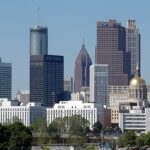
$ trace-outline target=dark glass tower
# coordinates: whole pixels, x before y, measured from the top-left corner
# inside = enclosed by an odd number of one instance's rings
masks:
[[[30,29],[30,101],[35,102],[42,103],[42,105],[47,106],[53,106],[54,104],[60,100],[63,100],[64,78],[64,60],[63,56],[48,55],[48,43],[47,45],[48,37],[47,28],[39,27],[39,26],[33,29]]]
[[[111,85],[128,85],[131,75],[130,66],[130,52],[126,52],[126,29],[122,26],[115,20],[109,20],[109,22],[98,21],[97,24],[97,44],[96,48],[95,55],[96,64],[108,64],[108,74],[109,72],[108,80],[108,84]]]
[[[74,77],[74,91],[77,92],[81,92],[81,88],[84,87],[89,87],[89,69],[92,64],[91,58],[90,57],[86,49],[84,42],[83,41],[83,45],[82,43],[81,49],[77,57],[75,62]]]
[[[0,59],[0,98],[9,98],[7,99],[11,100],[11,96],[12,82],[12,67],[11,63],[5,63],[1,61],[1,57]]]

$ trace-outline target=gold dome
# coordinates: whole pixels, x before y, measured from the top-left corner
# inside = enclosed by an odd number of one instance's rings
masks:
[[[146,83],[144,79],[138,76],[136,76],[130,80],[130,86],[146,86]]]

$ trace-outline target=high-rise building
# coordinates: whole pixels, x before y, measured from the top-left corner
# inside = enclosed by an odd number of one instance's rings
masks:
[[[30,29],[30,100],[31,102],[35,102],[42,103],[42,105],[47,106],[52,106],[57,102],[60,100],[63,100],[64,82],[64,60],[63,56],[49,55],[48,54],[48,31],[47,27],[45,27],[37,26],[37,27]]]
[[[34,102],[38,102],[41,103],[46,106],[53,106],[54,104],[55,103],[62,99],[63,99],[64,83],[64,60],[63,56],[47,55],[38,55],[34,56],[30,56],[30,101]]]
[[[106,126],[108,119],[105,120],[108,116],[107,110],[106,110],[108,103],[108,71],[108,65],[106,64],[95,64],[90,66],[90,102],[94,103],[94,104],[97,109],[97,120],[101,122],[104,128],[104,126]]]
[[[11,63],[6,63],[1,61],[1,57],[0,59],[0,98],[8,98],[10,101],[11,97],[12,83],[12,67]]]
[[[64,79],[64,91],[70,91],[68,92],[73,93],[73,78],[68,76],[65,76]]]
[[[141,64],[140,55],[141,51],[140,53],[140,34],[138,29],[136,25],[136,20],[134,19],[129,19],[127,24],[126,33],[126,51],[131,53],[131,72],[132,78],[136,73],[136,69],[135,69],[137,65],[137,63],[140,69]]]
[[[48,28],[46,27],[36,26],[35,28],[31,28],[30,31],[30,55],[47,55],[48,53]]]
[[[128,82],[130,78],[131,73],[130,72],[130,53],[128,52],[126,52],[126,29],[119,23],[115,20],[109,20],[109,22],[102,21],[98,21],[97,24],[97,43],[95,52],[95,56],[96,64],[108,64],[108,69],[109,73],[108,80],[109,85],[128,85]]]
[[[82,87],[89,87],[89,68],[92,64],[91,58],[90,57],[87,51],[83,40],[83,45],[82,43],[81,49],[77,57],[75,62],[74,77],[74,91],[77,92],[81,92]]]

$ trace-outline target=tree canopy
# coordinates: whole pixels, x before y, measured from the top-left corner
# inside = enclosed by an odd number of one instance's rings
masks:
[[[29,128],[24,126],[21,122],[15,122],[12,124],[4,126],[0,125],[0,149],[6,150],[5,149],[15,150],[19,150],[21,148],[24,150],[28,150],[30,148],[32,140],[32,134]]]

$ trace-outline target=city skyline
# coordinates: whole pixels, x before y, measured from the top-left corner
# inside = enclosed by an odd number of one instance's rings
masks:
[[[49,54],[54,55],[64,55],[65,67],[64,75],[68,75],[73,76],[73,71],[75,58],[77,55],[81,45],[83,36],[85,37],[86,48],[88,49],[89,54],[92,59],[92,62],[95,62],[94,58],[94,54],[96,43],[96,21],[102,20],[117,19],[118,22],[122,23],[123,26],[126,26],[127,20],[131,18],[135,18],[141,35],[141,74],[145,79],[147,83],[150,83],[150,71],[148,65],[149,54],[148,50],[149,48],[149,44],[150,28],[149,30],[150,23],[147,18],[150,10],[148,6],[150,2],[145,1],[143,2],[132,1],[121,2],[117,0],[116,3],[111,2],[102,0],[100,1],[96,0],[93,2],[86,2],[88,1],[78,2],[74,1],[70,2],[66,0],[62,2],[54,1],[49,2],[46,0],[44,2],[40,0],[27,2],[23,1],[15,0],[12,2],[5,1],[0,3],[0,8],[2,13],[0,14],[1,20],[1,26],[0,30],[1,36],[1,47],[0,45],[1,57],[4,62],[8,62],[12,63],[12,67],[13,73],[12,78],[13,82],[12,84],[13,94],[13,98],[19,89],[29,89],[29,31],[31,27],[37,25],[37,10],[40,5],[40,19],[39,24],[43,26],[47,26],[49,31],[49,41],[48,39],[49,47]]]

